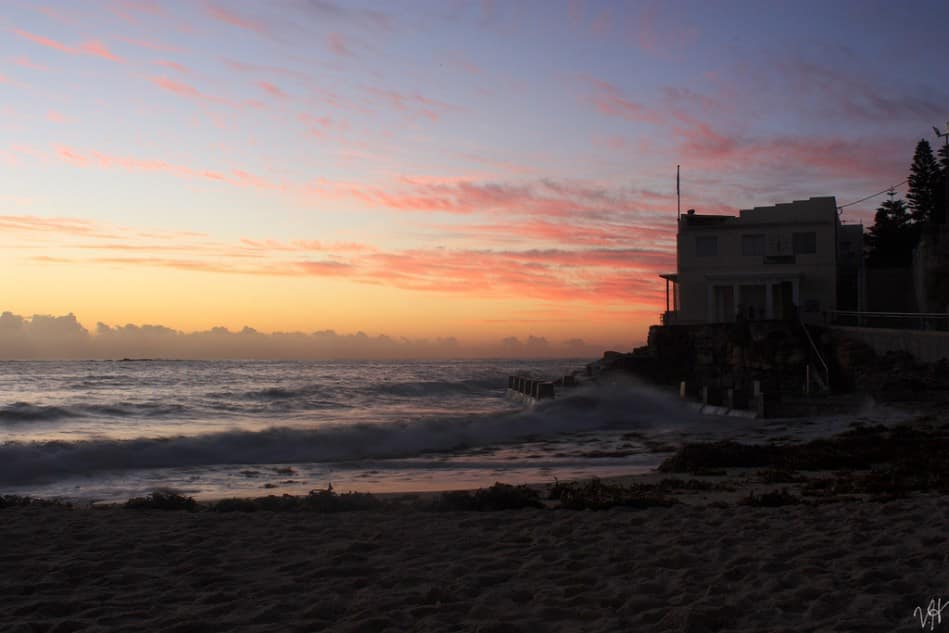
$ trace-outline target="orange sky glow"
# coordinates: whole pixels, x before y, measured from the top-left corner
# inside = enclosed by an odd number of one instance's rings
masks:
[[[836,195],[841,204],[904,179],[914,143],[945,116],[946,88],[920,68],[910,46],[895,46],[882,62],[872,42],[891,36],[914,41],[930,31],[931,23],[878,9],[853,28],[855,6],[814,4],[778,12],[759,3],[714,8],[700,2],[408,3],[97,0],[82,3],[9,1],[0,20],[0,298],[0,358],[188,353],[222,356],[591,356],[641,345],[665,306],[665,285],[657,274],[675,270],[675,165],[683,164],[682,208],[719,213],[819,195]],[[309,336],[298,355],[284,338],[234,338],[216,348],[199,336],[216,328],[256,334],[293,333]],[[873,200],[846,209],[843,222],[872,219]]]

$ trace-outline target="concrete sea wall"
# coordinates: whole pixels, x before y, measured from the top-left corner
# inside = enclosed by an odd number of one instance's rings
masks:
[[[910,330],[896,329],[852,327],[848,326],[824,326],[829,330],[843,336],[862,342],[872,348],[875,353],[883,355],[889,352],[905,352],[910,354],[918,361],[929,363],[937,362],[944,358],[949,359],[949,332],[943,331]]]

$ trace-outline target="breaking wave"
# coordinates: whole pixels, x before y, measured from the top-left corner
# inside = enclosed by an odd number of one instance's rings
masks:
[[[413,457],[425,453],[449,451],[510,442],[525,438],[537,439],[568,433],[609,429],[646,429],[679,425],[693,420],[696,415],[674,400],[645,389],[579,392],[574,396],[543,403],[530,409],[490,415],[429,418],[399,423],[335,424],[306,429],[277,427],[259,431],[232,430],[201,435],[124,440],[88,439],[79,441],[11,442],[0,445],[0,483],[13,485],[53,480],[72,475],[91,475],[97,472],[236,464],[314,463]]]

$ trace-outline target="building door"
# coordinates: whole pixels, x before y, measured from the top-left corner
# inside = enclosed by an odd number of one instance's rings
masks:
[[[766,309],[766,287],[762,284],[756,284],[752,285],[740,285],[740,303],[744,312],[744,316],[750,320],[761,320],[767,318]]]
[[[713,303],[714,307],[713,322],[729,322],[735,320],[736,308],[734,298],[734,288],[730,285],[716,285],[713,289]]]
[[[773,317],[776,319],[788,319],[793,318],[793,284],[789,281],[783,281],[772,286],[772,303]]]

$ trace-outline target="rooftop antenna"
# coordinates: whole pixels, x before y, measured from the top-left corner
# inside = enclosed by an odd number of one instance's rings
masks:
[[[677,163],[676,184],[677,210],[677,220],[681,218],[681,206],[680,183],[680,167]]]

